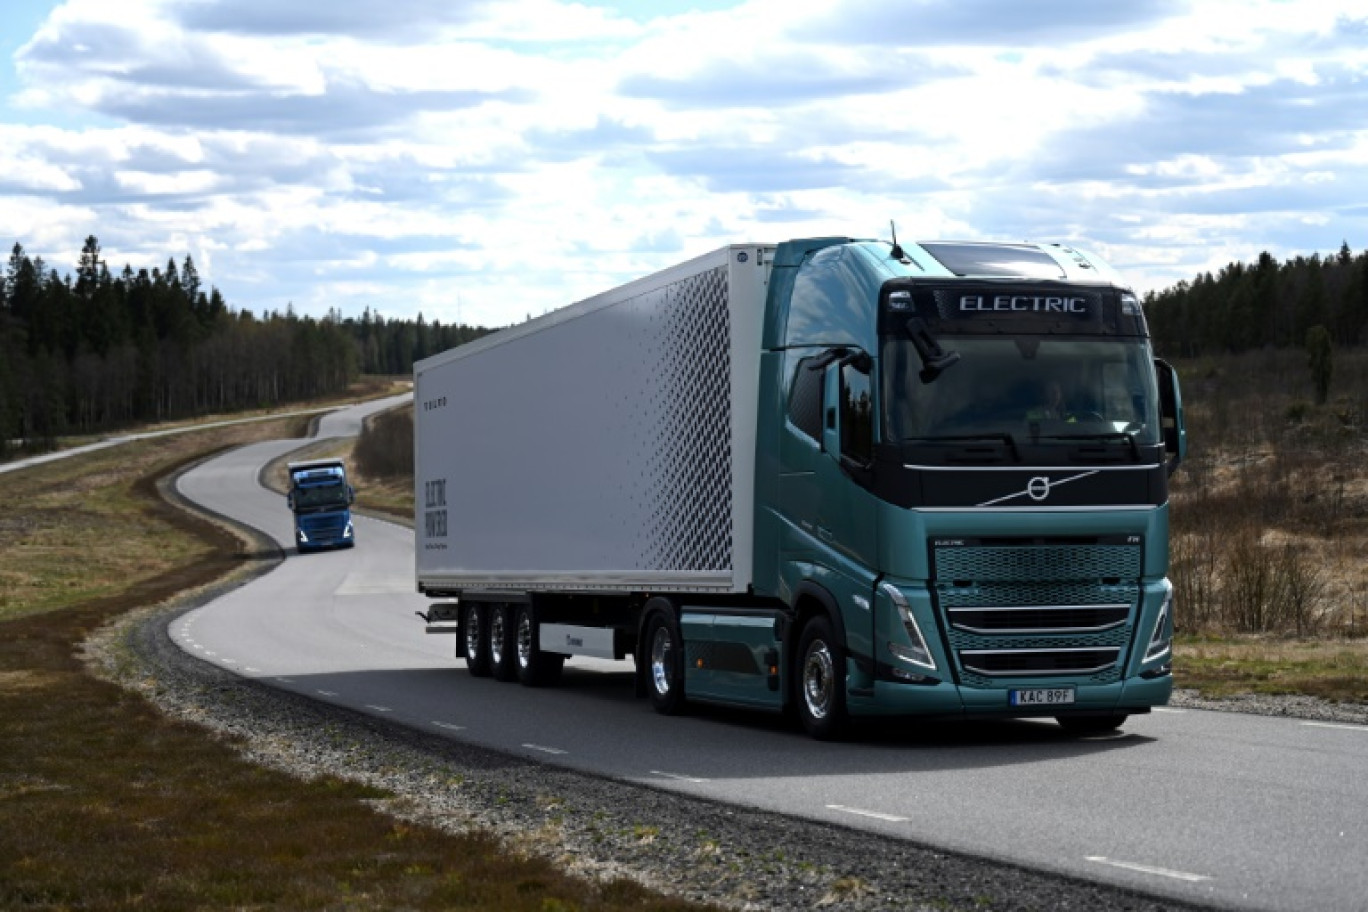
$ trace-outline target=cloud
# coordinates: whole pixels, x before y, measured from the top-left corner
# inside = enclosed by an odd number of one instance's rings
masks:
[[[339,0],[63,0],[13,59],[20,91],[1,101],[0,228],[55,263],[74,262],[85,236],[95,233],[116,260],[156,266],[190,251],[234,307],[381,308],[392,314],[465,319],[516,321],[727,243],[818,234],[883,235],[894,218],[901,236],[1063,239],[1100,252],[1144,287],[1223,265],[1217,258],[1268,248],[1276,254],[1368,239],[1368,96],[1367,19],[1354,0],[1322,0],[1300,17],[1278,0],[1119,3],[921,0],[894,6],[861,0],[717,0],[637,6],[546,0],[464,2]]]
[[[814,18],[790,30],[795,39],[811,42],[909,47],[992,46],[1015,49],[1027,47],[1061,47],[1080,41],[1152,26],[1181,13],[1186,5],[1175,0],[1128,0],[1122,3],[1095,2],[1091,0],[977,0],[971,3],[960,0],[918,0],[895,5],[873,0],[833,5],[829,13]]]

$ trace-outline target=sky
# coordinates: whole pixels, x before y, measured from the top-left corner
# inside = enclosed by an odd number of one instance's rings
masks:
[[[1064,241],[1101,255],[1143,294],[1267,251],[1280,258],[1368,248],[1368,6],[1360,0],[747,0],[385,0],[3,0],[0,31],[0,240],[71,274],[87,235],[96,235],[111,270],[160,266],[189,257],[234,310],[363,313],[498,327],[540,314],[724,245],[834,235],[907,240],[947,239]]]

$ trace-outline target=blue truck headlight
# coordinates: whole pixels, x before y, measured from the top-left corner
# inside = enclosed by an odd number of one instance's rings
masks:
[[[348,539],[352,538],[353,534],[353,529],[352,524],[349,520],[344,528],[343,535],[343,539]]]
[[[908,601],[901,591],[890,583],[885,582],[880,585],[880,589],[894,604],[911,644],[910,645],[889,641],[888,646],[891,653],[897,658],[910,664],[934,671],[937,667],[924,638],[912,613]]]
[[[297,538],[298,542],[302,543],[306,543],[309,541],[308,537],[305,532],[302,528],[297,528]]]
[[[1173,607],[1173,587],[1169,583],[1162,604],[1143,659],[1144,664],[1165,658],[1171,653],[1172,641],[1172,626],[1171,622]]]

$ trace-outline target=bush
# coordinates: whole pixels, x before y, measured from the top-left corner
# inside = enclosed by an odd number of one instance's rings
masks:
[[[413,421],[412,406],[382,412],[366,423],[355,447],[354,458],[359,473],[374,480],[411,480],[414,474]]]

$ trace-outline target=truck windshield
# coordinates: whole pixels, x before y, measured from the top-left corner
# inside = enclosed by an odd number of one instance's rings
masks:
[[[910,341],[895,337],[884,340],[882,353],[884,438],[890,442],[970,438],[979,436],[1038,441],[1118,438],[1130,445],[1153,445],[1160,441],[1157,383],[1149,345],[1144,339],[980,336],[941,337],[941,345],[960,354],[960,362],[928,384],[920,381],[920,357]]]
[[[294,504],[296,511],[302,512],[345,507],[348,503],[346,487],[339,482],[297,487],[294,490]]]

